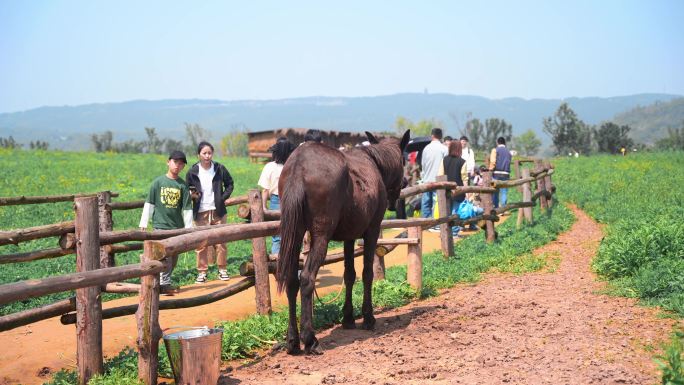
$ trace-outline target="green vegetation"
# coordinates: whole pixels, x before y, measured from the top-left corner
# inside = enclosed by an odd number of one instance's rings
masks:
[[[512,125],[504,120],[497,118],[492,118],[486,119],[484,125],[478,118],[473,118],[466,122],[464,133],[469,139],[469,143],[472,148],[476,150],[488,150],[496,146],[496,141],[498,137],[503,137],[510,144],[512,137]]]
[[[664,353],[657,356],[656,361],[662,372],[661,383],[664,385],[679,385],[684,384],[684,364],[682,358],[682,353],[684,350],[684,333],[680,331],[675,331],[672,336],[669,344],[664,347]]]
[[[652,104],[643,106],[639,106],[627,111],[616,115],[612,121],[620,125],[629,125],[633,129],[631,135],[634,141],[652,144],[659,139],[666,137],[668,128],[681,127],[684,120],[684,98],[679,98],[664,102],[658,101]]]
[[[376,311],[402,306],[419,297],[423,298],[436,295],[440,289],[448,288],[460,282],[477,282],[482,274],[493,269],[518,273],[543,269],[553,271],[558,264],[553,255],[532,256],[531,251],[555,239],[559,233],[569,228],[574,219],[570,211],[561,205],[556,205],[550,218],[535,210],[536,224],[515,230],[515,220],[508,220],[497,228],[499,240],[490,245],[486,244],[483,231],[456,243],[455,249],[457,257],[445,259],[440,251],[423,255],[423,290],[419,294],[406,283],[406,266],[396,266],[386,269],[386,279],[373,284],[373,300]],[[228,359],[254,357],[258,350],[284,340],[288,324],[287,309],[280,309],[269,317],[256,315],[237,321],[220,322],[215,326],[224,328],[222,359]],[[108,373],[98,378],[96,384],[136,384],[137,372],[135,352],[126,350],[107,362]],[[314,315],[314,324],[317,329],[328,327],[341,322],[344,295],[330,294],[315,302]],[[362,283],[358,280],[354,287],[354,312],[357,317],[361,317]],[[75,384],[75,378],[72,372],[61,371],[49,385]],[[160,348],[160,373],[170,377],[167,354]],[[116,371],[112,362],[119,362]]]
[[[415,123],[411,120],[402,116],[398,116],[395,122],[394,128],[397,135],[402,135],[407,130],[411,130],[411,137],[420,136],[429,136],[433,128],[439,127],[443,127],[443,123],[438,120],[433,118],[429,119],[423,119]]]
[[[149,154],[83,153],[51,151],[28,151],[0,149],[0,162],[5,168],[0,180],[0,196],[41,195],[57,195],[108,190],[118,192],[121,196],[112,200],[121,202],[145,199],[152,180],[166,172],[166,156]],[[72,202],[0,207],[0,230],[17,229],[72,220],[74,216]],[[0,284],[10,283],[28,279],[60,275],[75,271],[75,255],[59,257],[24,263],[7,264],[0,267]],[[235,182],[234,196],[244,195],[251,188],[255,188],[262,165],[251,163],[245,158],[216,158],[228,168]],[[240,263],[251,257],[251,241],[239,241],[228,244],[228,266],[230,275],[236,274]],[[71,293],[59,293],[6,305],[0,307],[0,316],[46,304],[69,297]],[[179,284],[191,284],[196,277],[195,252],[181,254],[173,279]],[[56,238],[48,238],[14,245],[0,246],[1,255],[58,247]],[[140,210],[113,211],[114,230],[133,229],[138,227]],[[139,263],[139,252],[116,254],[117,265]],[[237,216],[236,207],[228,207],[228,222],[236,223],[244,221]],[[213,265],[209,276],[213,279],[217,273]],[[119,297],[106,293],[104,300]],[[188,162],[194,162],[194,157],[188,154]],[[188,168],[182,171],[183,177]]]
[[[600,222],[607,224],[606,233],[593,264],[595,271],[609,281],[612,294],[638,298],[643,304],[658,305],[680,317],[684,315],[684,217],[684,194],[681,188],[684,178],[684,152],[669,152],[626,156],[603,156],[587,158],[565,159],[556,161],[559,172],[554,180],[563,199],[575,202],[591,216]],[[662,371],[662,384],[684,384],[684,372],[682,364],[682,333],[676,332],[659,361]]]
[[[675,128],[675,129],[668,127],[667,131],[668,135],[661,139],[656,142],[656,148],[663,150],[677,150],[681,151],[684,150],[684,121],[680,128]]]
[[[551,137],[556,154],[565,155],[565,154],[578,152],[582,154],[587,154],[591,153],[591,127],[582,121],[572,109],[564,102],[559,106],[554,115],[543,120],[543,131]]]
[[[680,315],[684,315],[684,222],[680,221],[684,213],[684,194],[680,187],[684,181],[684,152],[645,154],[625,156],[603,156],[557,160],[557,167],[562,170],[554,180],[563,199],[575,202],[591,216],[600,222],[607,224],[606,235],[601,244],[593,266],[597,273],[609,280],[616,293],[639,298],[645,303],[659,305]]]
[[[532,156],[536,155],[540,148],[542,143],[540,139],[536,135],[535,130],[529,129],[524,133],[519,136],[513,137],[513,148],[519,149],[520,155],[527,156]]]
[[[592,129],[598,152],[617,154],[622,147],[628,150],[634,147],[634,142],[628,135],[631,129],[629,126],[625,125],[620,126],[612,122],[604,122],[598,129],[594,128]]]

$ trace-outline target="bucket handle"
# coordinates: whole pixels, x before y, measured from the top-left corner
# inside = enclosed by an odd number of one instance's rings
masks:
[[[162,333],[164,333],[169,330],[176,329],[207,329],[208,331],[209,327],[207,326],[203,326],[199,327],[195,326],[173,326],[168,328],[162,329]]]

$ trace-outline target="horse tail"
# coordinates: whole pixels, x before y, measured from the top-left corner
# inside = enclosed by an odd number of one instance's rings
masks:
[[[295,276],[299,267],[299,256],[302,245],[305,229],[304,218],[305,192],[303,183],[294,183],[294,181],[289,181],[284,188],[280,195],[281,199],[280,205],[281,217],[280,222],[281,242],[281,246],[278,259],[276,275],[278,291],[282,292],[290,278]]]

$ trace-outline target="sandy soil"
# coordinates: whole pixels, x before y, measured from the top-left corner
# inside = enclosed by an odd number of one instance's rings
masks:
[[[633,300],[602,295],[603,283],[597,282],[588,267],[602,236],[601,228],[582,212],[573,208],[578,220],[570,230],[535,252],[560,259],[557,268],[525,275],[491,274],[477,285],[461,285],[443,292],[440,296],[376,315],[378,322],[375,331],[347,330],[337,327],[317,333],[325,353],[319,356],[291,356],[282,351],[271,351],[261,359],[246,364],[235,363],[221,379],[221,384],[435,384],[651,384],[659,382],[652,351],[669,333],[674,321],[657,318],[657,310],[640,307]]]

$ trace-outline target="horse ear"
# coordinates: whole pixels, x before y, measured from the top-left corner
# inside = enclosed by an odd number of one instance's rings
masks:
[[[368,139],[371,144],[378,144],[379,142],[372,133],[371,133],[367,131],[365,132],[366,134]]]
[[[402,138],[399,146],[402,151],[402,152],[406,149],[407,145],[410,140],[410,130],[407,130],[404,134]]]

